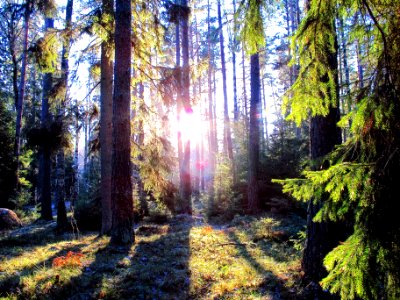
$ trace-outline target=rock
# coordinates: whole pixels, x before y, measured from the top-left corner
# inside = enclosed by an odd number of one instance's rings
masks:
[[[4,208],[0,208],[0,230],[5,230],[12,229],[18,227],[22,227],[22,224],[16,213],[11,210]]]

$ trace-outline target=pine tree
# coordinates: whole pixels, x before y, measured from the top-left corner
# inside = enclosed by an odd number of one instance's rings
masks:
[[[106,34],[101,46],[101,74],[100,91],[101,105],[100,128],[101,174],[102,223],[101,232],[103,234],[108,234],[112,227],[112,200],[111,195],[112,154],[112,135],[113,131],[112,127],[113,111],[113,49],[112,44],[113,16],[114,10],[113,12],[114,0],[103,0],[102,7],[102,24]]]
[[[112,210],[112,218],[111,243],[118,244],[127,245],[134,242],[133,220],[133,203],[131,174],[131,149],[130,110],[131,94],[130,96],[131,64],[131,0],[117,0],[115,14],[115,57],[113,107],[113,151],[112,174],[112,197],[113,201]]]
[[[350,34],[356,38],[355,44],[359,43],[372,51],[367,54],[369,65],[364,78],[364,87],[357,90],[354,97],[357,103],[355,109],[342,118],[339,124],[345,126],[351,121],[351,136],[346,143],[334,150],[324,157],[323,169],[311,171],[305,171],[303,179],[289,179],[283,182],[285,191],[302,200],[323,199],[313,220],[315,222],[346,222],[351,224],[352,229],[348,238],[331,246],[337,246],[324,258],[324,264],[328,272],[327,276],[321,281],[321,285],[333,293],[337,293],[344,299],[376,299],[380,298],[395,299],[400,298],[400,254],[399,250],[400,222],[396,215],[396,179],[399,175],[400,155],[396,149],[400,146],[399,122],[400,108],[398,87],[400,82],[398,58],[400,49],[396,46],[399,42],[398,27],[400,23],[399,15],[390,13],[399,8],[397,1],[377,2],[362,1],[357,4],[341,1],[339,16],[350,22],[352,16],[360,14],[365,26],[352,26]],[[292,110],[290,118],[303,121],[307,111],[315,115],[328,115],[330,107],[338,100],[333,93],[335,85],[335,73],[328,68],[331,55],[326,55],[326,45],[330,45],[328,53],[334,53],[334,30],[326,30],[332,26],[336,13],[332,3],[312,1],[306,18],[302,23],[296,36],[301,69],[299,77],[307,86],[298,81],[292,88],[295,96],[290,99]],[[329,79],[321,82],[321,74],[326,74]],[[371,34],[371,39],[364,38]]]

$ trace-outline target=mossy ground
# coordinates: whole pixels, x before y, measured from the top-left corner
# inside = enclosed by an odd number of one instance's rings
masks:
[[[96,233],[67,234],[60,236],[54,235],[54,223],[38,223],[0,238],[0,296],[9,299],[202,299],[300,299],[300,252],[296,248],[292,239],[302,229],[303,221],[296,216],[277,216],[265,214],[257,217],[235,217],[230,223],[215,225],[205,222],[201,216],[193,217],[181,215],[171,219],[163,225],[144,221],[136,229],[136,242],[131,248],[117,248],[109,246],[109,237],[99,237]],[[82,254],[77,264],[58,266],[53,265],[54,258],[66,256],[69,251]]]

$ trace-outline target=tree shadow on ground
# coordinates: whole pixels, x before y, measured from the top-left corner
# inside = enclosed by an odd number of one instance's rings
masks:
[[[111,245],[102,243],[95,251],[95,258],[91,263],[83,268],[80,275],[72,278],[67,282],[62,282],[51,291],[51,298],[72,299],[189,299],[190,273],[188,265],[190,254],[189,236],[191,224],[186,217],[182,218],[175,218],[167,225],[144,224],[136,230],[136,244],[129,247],[123,247],[117,248]]]
[[[255,291],[263,295],[267,294],[273,298],[271,299],[303,299],[298,295],[296,294],[294,290],[289,289],[285,286],[285,282],[284,278],[279,278],[278,275],[273,272],[273,270],[268,270],[257,261],[246,247],[253,247],[258,245],[256,244],[246,244],[242,243],[237,235],[233,232],[229,232],[228,235],[229,239],[234,243],[239,255],[245,259],[264,279],[258,286]]]
[[[36,271],[37,271],[40,266],[51,266],[54,259],[61,256],[65,256],[69,251],[80,252],[80,250],[85,244],[77,245],[73,245],[60,249],[55,253],[45,259],[34,264],[14,271],[4,276],[0,276],[0,297],[5,296],[10,293],[14,293],[17,289],[21,283],[21,280],[25,277],[31,275]],[[19,252],[21,254],[26,251],[31,251],[31,246],[26,248],[21,248]],[[18,254],[13,257],[17,258]]]
[[[151,225],[152,226],[143,225],[137,229],[139,241],[131,258],[129,269],[120,279],[117,285],[120,292],[120,299],[190,299],[190,272],[189,268],[190,250],[190,242],[189,237],[192,221],[192,217],[185,215],[179,215],[172,220],[168,225],[161,226]],[[153,231],[159,238],[153,239],[152,234]]]

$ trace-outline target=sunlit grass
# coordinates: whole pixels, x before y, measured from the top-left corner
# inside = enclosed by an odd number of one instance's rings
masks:
[[[95,234],[82,234],[79,240],[70,235],[60,239],[53,236],[47,231],[34,234],[35,238],[24,241],[13,239],[0,241],[3,245],[0,251],[0,297],[13,298],[37,298],[62,299],[79,295],[84,298],[111,299],[143,299],[147,298],[162,299],[271,299],[278,294],[282,297],[295,299],[299,280],[300,252],[289,243],[289,238],[301,228],[301,224],[289,225],[270,216],[263,217],[238,217],[228,224],[216,226],[186,217],[174,219],[167,224],[161,225],[146,223],[141,224],[136,231],[136,243],[130,248],[122,251],[108,246],[109,238],[99,237]],[[55,258],[65,257],[69,251],[82,254],[80,263],[56,267],[51,264]]]

